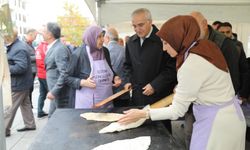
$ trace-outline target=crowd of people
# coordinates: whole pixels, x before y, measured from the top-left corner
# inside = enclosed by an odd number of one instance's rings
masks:
[[[101,27],[94,25],[89,26],[83,33],[82,45],[76,48],[68,45],[64,41],[61,34],[61,29],[57,23],[47,23],[40,32],[44,40],[35,48],[31,45],[39,31],[33,29],[28,30],[22,42],[18,37],[16,29],[13,41],[5,41],[11,77],[12,99],[12,106],[5,115],[5,136],[11,136],[11,127],[17,110],[20,105],[25,127],[17,130],[21,132],[36,129],[35,121],[32,109],[31,96],[33,89],[33,83],[36,76],[38,77],[40,94],[38,100],[37,118],[41,118],[46,116],[51,117],[57,108],[72,108],[79,109],[92,108],[95,104],[121,90],[131,88],[133,92],[124,94],[112,102],[108,103],[101,108],[124,107],[134,107],[150,105],[167,96],[174,93],[173,103],[168,107],[153,109],[132,109],[125,111],[123,116],[118,122],[122,124],[128,124],[143,118],[154,120],[162,120],[166,128],[171,132],[171,121],[185,116],[185,140],[187,149],[196,150],[207,149],[215,150],[230,149],[245,150],[246,122],[240,105],[247,101],[250,91],[250,73],[243,45],[232,31],[232,25],[228,22],[221,22],[217,21],[211,26],[200,12],[193,12],[187,15],[176,16],[166,21],[159,30],[154,24],[150,11],[145,8],[139,8],[132,12],[131,21],[135,34],[125,39],[125,44],[119,37],[118,31],[114,28],[109,28],[104,31]],[[50,107],[48,113],[43,110],[45,99],[50,99]]]

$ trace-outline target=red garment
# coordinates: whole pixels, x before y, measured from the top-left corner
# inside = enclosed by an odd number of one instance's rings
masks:
[[[47,49],[48,43],[46,42],[41,42],[38,46],[36,50],[36,60],[37,70],[37,74],[38,78],[42,79],[46,79],[46,71],[44,62],[45,56]]]

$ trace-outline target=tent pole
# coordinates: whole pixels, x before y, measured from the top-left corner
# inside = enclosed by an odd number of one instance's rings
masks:
[[[2,150],[6,150],[5,131],[4,125],[4,121],[3,106],[3,102],[2,89],[2,85],[0,85],[0,149]]]

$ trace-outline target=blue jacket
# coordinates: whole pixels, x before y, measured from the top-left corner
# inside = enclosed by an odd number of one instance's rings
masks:
[[[124,76],[123,65],[125,61],[125,49],[124,47],[119,45],[116,41],[110,41],[107,47],[108,49],[110,54],[111,64],[114,71],[118,76],[122,78],[123,83],[118,87],[117,88],[113,87],[113,92],[116,93],[120,91],[124,88]],[[122,99],[129,99],[130,97],[129,93],[126,93],[119,98]]]
[[[27,45],[18,39],[11,44],[12,45],[7,46],[7,54],[10,72],[11,78],[11,88],[13,92],[28,90],[29,90],[33,83],[32,80],[31,62],[28,50],[27,49]]]

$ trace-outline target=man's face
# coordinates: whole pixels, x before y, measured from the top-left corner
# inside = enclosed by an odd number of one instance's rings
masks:
[[[33,42],[36,38],[37,34],[36,30],[35,32],[31,32],[27,35],[26,39],[27,37],[26,41],[27,39],[27,42]]]
[[[47,27],[44,27],[42,31],[42,34],[44,41],[48,42],[49,40],[50,38],[51,40],[51,34],[47,29]]]
[[[146,37],[150,31],[152,25],[152,21],[147,19],[145,14],[143,13],[139,13],[141,14],[135,14],[132,18],[132,25],[134,29],[134,30],[139,37],[142,38]]]
[[[232,29],[231,28],[226,26],[223,26],[219,28],[218,31],[224,34],[226,37],[231,38],[232,38]]]
[[[108,44],[110,41],[110,37],[106,34],[105,33],[104,40],[104,45],[107,46],[108,46]]]
[[[32,33],[31,38],[32,36],[32,42],[36,39],[37,35],[37,32],[33,32],[35,33]]]

